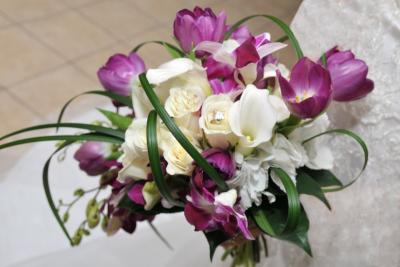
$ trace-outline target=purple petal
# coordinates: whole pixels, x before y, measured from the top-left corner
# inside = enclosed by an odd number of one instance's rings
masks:
[[[210,80],[213,79],[221,79],[219,78],[225,79],[229,78],[234,76],[233,75],[234,69],[230,66],[214,60],[212,57],[208,57],[204,62],[203,65],[206,69],[207,75]]]
[[[234,160],[231,154],[227,151],[225,151],[221,149],[216,148],[212,148],[206,150],[202,152],[202,156],[213,166],[218,169],[222,172],[226,173],[229,177],[233,177],[236,169],[236,165]]]
[[[252,36],[248,28],[246,28],[248,27],[243,25],[238,28],[232,33],[231,38],[235,40],[240,44],[252,37]]]
[[[139,183],[135,183],[128,192],[128,194],[127,194],[130,200],[131,199],[134,203],[145,206],[145,200],[143,196],[143,191],[144,183],[142,182],[137,182]]]
[[[184,214],[187,221],[191,224],[195,226],[195,230],[198,231],[202,231],[207,229],[212,223],[212,219],[210,214],[194,206],[192,203],[188,202],[185,206],[184,210]]]
[[[214,94],[228,93],[232,91],[234,91],[238,89],[238,85],[236,82],[236,81],[230,79],[223,81],[222,81],[218,79],[214,79],[209,81]]]
[[[250,63],[257,63],[260,59],[260,58],[257,51],[255,46],[254,45],[255,40],[253,36],[244,42],[234,51],[236,55],[237,60],[236,61],[236,66],[237,68],[241,68],[245,66]]]
[[[279,70],[277,70],[277,76],[279,83],[281,91],[282,96],[285,101],[290,101],[290,99],[292,99],[296,97],[296,93],[289,82],[282,76]]]
[[[86,172],[89,176],[94,176],[102,174],[110,168],[106,163],[107,162],[105,158],[106,156],[106,146],[103,142],[88,141],[83,143],[80,148],[76,151],[74,155],[74,159],[78,161],[80,169]]]
[[[339,101],[352,101],[360,99],[364,97],[368,94],[373,91],[374,87],[374,83],[371,79],[366,79],[360,86],[351,91],[341,91],[343,92],[338,91],[334,91],[334,95],[333,96],[334,100]]]
[[[290,77],[290,83],[296,93],[301,92],[302,92],[309,89],[309,81],[307,77],[309,76],[310,69],[316,64],[307,58],[305,57],[304,57],[297,62],[293,68]]]

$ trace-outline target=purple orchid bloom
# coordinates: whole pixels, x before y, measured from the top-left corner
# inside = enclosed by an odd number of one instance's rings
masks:
[[[188,201],[185,206],[184,213],[187,220],[190,224],[194,225],[196,231],[212,231],[218,229],[223,229],[228,235],[233,236],[237,234],[240,231],[246,239],[252,240],[254,238],[248,228],[248,222],[244,212],[238,204],[235,204],[237,199],[237,194],[235,189],[220,194],[215,196],[205,189],[200,192],[193,188],[189,197],[188,195]]]
[[[127,196],[128,194],[129,199],[133,201],[136,204],[144,206],[145,204],[145,200],[143,196],[144,181],[138,181],[140,182],[136,182],[129,190]]]
[[[330,102],[332,93],[331,81],[329,73],[325,68],[305,57],[296,63],[291,72],[290,78],[290,82],[288,81],[277,71],[278,78],[281,89],[282,96],[291,113],[298,117],[303,119],[310,118],[314,118],[324,111]]]
[[[209,41],[222,42],[227,28],[226,21],[226,15],[224,11],[220,12],[217,17],[210,8],[203,9],[199,7],[195,7],[193,11],[186,9],[180,10],[177,14],[174,23],[174,35],[184,52],[188,53],[198,44],[203,41]]]
[[[355,55],[349,50],[345,51],[341,51],[336,47],[335,47],[326,52],[327,60],[327,68],[331,76],[333,92],[333,99],[336,101],[353,101],[364,97],[374,89],[374,81],[367,79],[368,67],[364,61],[355,58]]]
[[[80,169],[85,172],[90,176],[94,176],[102,174],[114,166],[119,166],[118,162],[114,160],[107,160],[106,158],[110,151],[109,145],[102,142],[91,141],[87,141],[82,144],[79,149],[75,152],[74,157],[79,163]]]
[[[127,96],[131,95],[131,89],[133,80],[140,74],[146,70],[144,62],[139,55],[135,53],[132,53],[127,56],[122,54],[116,54],[109,58],[106,64],[98,70],[97,74],[100,81],[103,86],[106,90],[123,96]]]
[[[239,89],[238,84],[235,80],[231,79],[229,79],[222,81],[219,79],[214,79],[209,81],[213,92],[213,94],[229,93],[230,92],[235,91]]]
[[[207,76],[209,80],[216,79],[225,79],[232,78],[233,80],[234,69],[233,67],[227,64],[222,63],[215,60],[211,57],[207,57],[207,58],[203,63],[203,67],[206,68]]]

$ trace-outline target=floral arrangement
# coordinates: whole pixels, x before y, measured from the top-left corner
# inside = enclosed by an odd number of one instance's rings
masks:
[[[354,139],[364,152],[365,160],[361,173],[367,165],[368,150],[361,138],[346,129],[329,129],[329,121],[325,112],[332,101],[352,101],[362,98],[373,90],[374,84],[367,76],[368,68],[364,61],[355,58],[354,53],[334,47],[315,60],[305,57],[296,38],[288,26],[276,17],[265,15],[249,16],[232,25],[227,25],[225,12],[216,15],[211,9],[195,7],[193,11],[185,9],[177,13],[173,27],[178,46],[162,41],[152,41],[138,44],[129,55],[115,54],[98,70],[98,77],[105,90],[84,93],[108,97],[116,107],[115,111],[98,109],[110,122],[87,124],[61,122],[64,112],[75,97],[63,107],[57,123],[34,126],[4,136],[0,140],[25,132],[48,128],[75,128],[88,131],[75,135],[51,135],[27,138],[1,144],[0,149],[26,143],[58,140],[57,149],[44,166],[43,183],[48,202],[59,224],[72,245],[78,245],[83,237],[100,224],[109,236],[121,229],[132,234],[138,221],[151,222],[158,214],[183,212],[188,223],[194,226],[194,230],[203,232],[209,242],[211,260],[217,246],[225,247],[224,258],[232,256],[232,266],[254,266],[260,259],[261,251],[267,253],[266,236],[293,242],[311,256],[311,250],[307,236],[309,223],[306,212],[299,200],[299,195],[304,194],[315,196],[330,208],[324,193],[342,190],[353,183],[360,175],[345,185],[331,172],[334,160],[326,135],[341,134]],[[99,176],[99,187],[90,190],[78,189],[74,192],[75,199],[70,203],[54,203],[49,187],[48,170],[53,155],[75,143],[81,144],[74,156],[82,170],[91,176]],[[171,55],[172,59],[156,68],[146,69],[145,63],[138,53],[140,48],[149,43],[161,44]],[[254,18],[262,18],[270,20],[282,29],[286,35],[273,42],[269,33],[253,35],[243,23]],[[85,195],[91,195],[85,219],[72,236],[65,227],[72,206]],[[274,53],[287,47],[286,40],[292,45],[299,60],[290,70],[281,63]],[[106,198],[99,199],[99,191],[110,192]]]

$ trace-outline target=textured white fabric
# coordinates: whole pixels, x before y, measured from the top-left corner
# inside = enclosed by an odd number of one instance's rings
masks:
[[[362,178],[345,191],[328,195],[334,211],[329,211],[318,201],[312,198],[302,197],[311,221],[310,240],[313,247],[314,259],[308,256],[295,246],[281,241],[269,239],[270,256],[261,266],[323,267],[400,266],[400,192],[400,88],[400,2],[395,0],[305,0],[293,21],[293,27],[306,55],[316,58],[324,51],[336,44],[352,49],[361,58],[367,61],[370,67],[370,76],[376,83],[375,91],[364,100],[346,104],[336,103],[331,107],[329,114],[334,127],[350,128],[359,133],[370,146],[370,163]],[[42,147],[36,146],[21,161],[11,173],[8,180],[0,185],[2,200],[6,197],[8,202],[0,201],[0,210],[3,216],[0,231],[0,266],[21,260],[26,260],[21,266],[174,266],[209,267],[206,241],[201,235],[192,231],[192,227],[185,223],[182,215],[162,217],[157,223],[176,249],[169,253],[145,225],[134,236],[120,235],[110,239],[103,237],[87,242],[78,248],[52,253],[67,246],[47,207],[39,184],[40,168],[52,146]],[[337,157],[336,165],[341,167],[340,177],[351,177],[360,165],[358,147],[341,138],[333,141]],[[60,176],[59,185],[54,188],[58,195],[68,194],[79,180],[80,184],[88,182],[68,175],[77,166],[68,160],[65,167],[53,172]],[[24,165],[35,158],[36,164]],[[21,182],[11,182],[21,176]],[[225,266],[217,261],[213,266]],[[21,211],[21,205],[25,205],[26,209]],[[155,250],[156,256],[148,253]],[[48,256],[38,256],[50,252]]]

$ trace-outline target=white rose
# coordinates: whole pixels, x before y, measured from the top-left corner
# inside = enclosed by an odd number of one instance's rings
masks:
[[[170,90],[173,88],[177,89],[181,89],[187,92],[194,91],[199,96],[204,99],[204,97],[211,94],[211,88],[209,84],[205,70],[201,65],[187,58],[177,58],[161,65],[155,69],[149,69],[147,72],[147,78],[151,84],[155,85],[155,92],[163,105],[171,94]],[[135,88],[132,93],[133,103],[135,110],[136,117],[147,117],[148,114],[153,108],[148,99],[143,89],[141,88]],[[174,109],[172,106],[170,111],[177,110],[179,111],[179,107]]]
[[[203,129],[209,143],[212,147],[227,148],[231,144],[236,144],[237,138],[233,133],[230,126],[229,121],[229,112],[233,104],[233,102],[230,97],[224,94],[220,94],[218,95],[212,95],[207,98],[204,102],[202,107],[201,116],[199,120],[199,125],[201,129]]]
[[[194,168],[193,161],[191,157],[186,151],[173,136],[170,132],[166,132],[162,134],[162,138],[160,141],[160,147],[163,151],[163,155],[168,164],[166,170],[168,174],[173,175],[181,174],[184,175],[190,175]],[[181,128],[182,131],[188,139],[196,149],[200,150],[198,142],[194,136],[187,129]]]

